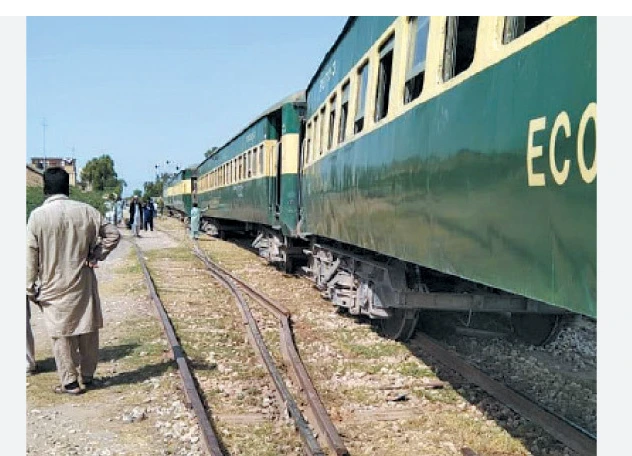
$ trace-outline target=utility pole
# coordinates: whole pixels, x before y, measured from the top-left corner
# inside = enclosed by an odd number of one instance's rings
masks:
[[[46,122],[45,117],[42,121],[43,133],[43,149],[44,165],[44,169],[45,171],[47,167],[46,150],[45,134],[47,125]]]

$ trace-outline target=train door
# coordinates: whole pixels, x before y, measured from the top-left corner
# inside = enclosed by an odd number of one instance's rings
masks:
[[[198,202],[197,199],[197,179],[196,177],[192,177],[191,180],[191,194],[192,204]]]
[[[281,201],[281,193],[282,171],[282,142],[280,139],[276,147],[276,155],[275,160],[276,166],[275,173],[276,177],[275,190],[275,215],[277,219],[279,218]]]
[[[270,137],[278,139],[272,152],[270,168],[269,193],[269,204],[270,216],[272,221],[272,225],[276,227],[280,226],[280,215],[282,188],[282,160],[283,156],[282,147],[282,120],[280,109],[269,117],[271,134]]]
[[[303,216],[302,191],[302,185],[304,165],[307,144],[306,133],[306,120],[303,112],[302,114],[301,112],[299,134],[299,154],[298,161],[297,184],[297,200],[298,212],[297,214],[299,222]]]

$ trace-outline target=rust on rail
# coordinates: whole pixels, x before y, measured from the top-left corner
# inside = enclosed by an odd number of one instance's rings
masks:
[[[274,314],[280,321],[281,333],[282,353],[286,363],[292,370],[293,375],[297,380],[307,400],[308,406],[316,426],[327,442],[328,446],[334,451],[337,456],[347,456],[349,452],[332,422],[297,351],[291,327],[291,313],[285,307],[269,298],[223,268],[210,260],[202,252],[196,243],[196,248],[199,253],[199,257],[210,269],[214,269],[219,273],[232,280],[249,295]]]
[[[285,404],[290,415],[293,419],[305,446],[304,450],[310,455],[317,456],[325,456],[322,450],[296,402],[289,391],[266,346],[262,336],[246,302],[239,291],[234,285],[231,278],[214,268],[215,264],[210,261],[195,242],[194,255],[200,259],[207,266],[208,272],[227,287],[236,300],[248,329],[250,338],[253,344],[269,373],[278,392],[281,396]]]
[[[182,348],[179,343],[172,325],[161,301],[158,295],[140,250],[137,244],[133,242],[149,291],[150,296],[155,305],[163,325],[164,331],[168,340],[173,357],[177,364],[187,401],[189,407],[193,408],[202,432],[204,445],[207,452],[213,456],[224,456],[223,452],[216,434],[213,429],[208,417],[207,411],[204,406],[196,388]]]

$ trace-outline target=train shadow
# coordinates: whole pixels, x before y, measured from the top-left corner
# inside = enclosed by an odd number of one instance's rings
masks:
[[[433,355],[425,350],[421,339],[430,335],[423,332],[419,323],[415,335],[408,341],[402,343],[412,355],[424,364],[443,385],[437,389],[422,390],[421,394],[431,400],[436,401],[441,401],[442,393],[449,397],[451,391],[467,402],[469,410],[477,410],[485,421],[492,423],[501,428],[513,438],[519,440],[530,455],[537,456],[576,454],[560,441],[556,439],[540,426],[516,412],[489,393],[484,388],[447,366]],[[379,327],[372,320],[362,318],[362,323],[370,325],[371,329],[382,337]],[[483,454],[473,448],[476,454]]]

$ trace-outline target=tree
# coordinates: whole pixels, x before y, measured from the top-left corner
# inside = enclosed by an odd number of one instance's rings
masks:
[[[126,184],[123,180],[119,180],[116,172],[114,168],[114,162],[109,155],[105,154],[100,157],[89,160],[82,170],[80,175],[82,182],[86,182],[90,184],[93,190],[98,191],[110,190],[120,194],[123,188]]]
[[[213,146],[205,152],[204,156],[207,158],[218,150],[218,147],[214,146]]]
[[[144,193],[146,198],[149,197],[155,198],[156,197],[162,196],[163,192],[163,181],[157,176],[155,182],[144,182]]]
[[[142,193],[142,191],[138,189],[135,189],[132,194],[132,196],[136,196],[141,197]]]

